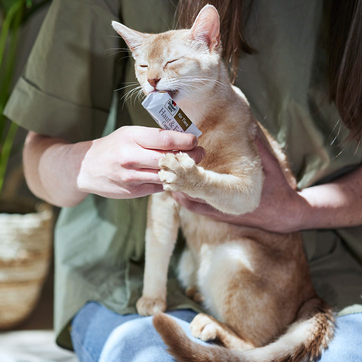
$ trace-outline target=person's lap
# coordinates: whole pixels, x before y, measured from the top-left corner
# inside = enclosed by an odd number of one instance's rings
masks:
[[[81,362],[93,362],[97,361],[104,362],[122,361],[133,362],[172,362],[175,360],[166,352],[166,346],[152,325],[152,317],[141,317],[137,314],[127,315],[120,315],[109,310],[98,303],[90,302],[81,309],[73,319],[71,337],[76,354]],[[338,318],[336,334],[329,347],[322,356],[319,362],[362,362],[362,313]],[[169,312],[183,328],[190,338],[199,343],[205,343],[191,336],[189,329],[189,324],[197,313],[190,310],[178,310]]]
[[[74,318],[72,324],[71,336],[74,349],[78,357],[81,362],[93,362],[97,361],[110,362],[116,361],[119,362],[125,361],[130,362],[157,362],[173,362],[174,360],[166,351],[166,346],[159,335],[154,328],[152,322],[152,317],[142,317],[137,314],[124,315],[120,315],[95,302],[89,302],[80,310]],[[176,318],[177,322],[182,326],[191,339],[199,343],[205,343],[191,336],[188,326],[197,313],[190,310],[174,310],[166,313]]]

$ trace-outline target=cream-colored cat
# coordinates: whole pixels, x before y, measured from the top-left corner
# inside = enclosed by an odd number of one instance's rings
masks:
[[[178,205],[168,191],[182,191],[193,197],[200,198],[221,211],[231,214],[241,214],[252,211],[259,205],[263,182],[262,164],[254,140],[257,133],[277,156],[290,186],[295,187],[295,182],[282,152],[252,117],[248,103],[241,91],[230,84],[227,71],[221,59],[219,17],[215,8],[208,5],[202,9],[190,30],[171,31],[160,34],[145,34],[134,31],[117,22],[113,22],[114,28],[124,39],[132,51],[135,62],[136,74],[145,94],[155,91],[167,91],[202,132],[199,143],[207,151],[204,160],[198,165],[186,154],[166,154],[160,162],[159,176],[166,192],[150,196],[146,237],[146,262],[143,295],[136,305],[140,315],[150,315],[166,310],[166,288],[168,265],[180,226],[187,240],[187,247],[181,259],[179,277],[189,295],[203,301],[205,307],[216,319],[204,314],[197,315],[190,326],[193,335],[203,340],[219,340],[225,348],[217,346],[204,347],[189,340],[174,320],[164,314],[154,316],[154,325],[178,361],[311,361],[317,358],[326,347],[334,332],[334,324],[331,310],[315,293],[311,281],[300,233],[283,235],[214,221],[207,217],[192,213]]]

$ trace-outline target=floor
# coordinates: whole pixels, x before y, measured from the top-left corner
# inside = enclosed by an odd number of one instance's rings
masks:
[[[57,347],[54,342],[54,333],[50,330],[34,330],[30,331],[14,331],[0,334],[0,361],[3,362],[76,362],[78,361],[74,354]]]
[[[44,285],[38,305],[28,319],[14,330],[0,333],[0,362],[76,362],[78,361],[74,354],[56,346],[54,333],[52,329],[53,327],[53,268],[51,268],[49,275]]]

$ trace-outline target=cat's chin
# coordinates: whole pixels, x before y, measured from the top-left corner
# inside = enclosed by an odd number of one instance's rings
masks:
[[[178,90],[174,90],[172,91],[166,91],[170,96],[171,98],[175,99],[179,92]]]
[[[153,91],[147,94],[147,95],[151,93],[160,92],[165,92],[169,94],[172,99],[175,99],[179,93],[179,91],[177,90],[153,90]]]

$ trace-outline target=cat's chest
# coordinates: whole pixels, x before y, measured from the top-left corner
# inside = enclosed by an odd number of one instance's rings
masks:
[[[229,139],[219,140],[218,137],[212,134],[210,135],[206,134],[204,139],[204,134],[198,139],[198,145],[204,148],[205,152],[205,157],[198,165],[206,170],[210,170],[222,174],[231,174],[237,171],[238,166],[237,165],[242,163],[242,158],[243,154],[238,144],[233,144],[236,142],[231,142],[230,137]]]
[[[189,245],[194,249],[199,250],[203,244],[213,245],[217,245],[230,239],[231,241],[236,235],[236,230],[235,226],[226,223],[218,222],[208,217],[194,213],[186,209],[181,207],[179,212],[180,218],[180,225],[184,235]]]

